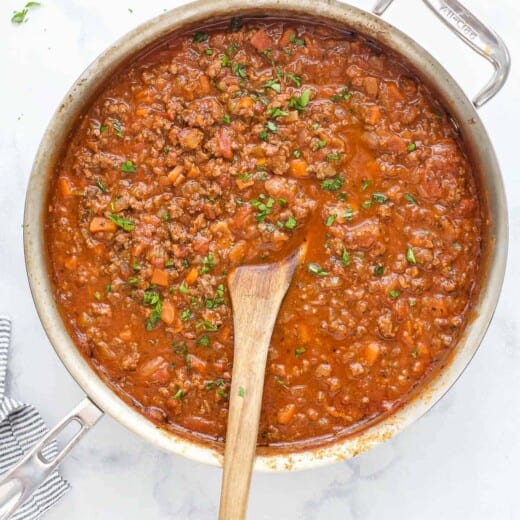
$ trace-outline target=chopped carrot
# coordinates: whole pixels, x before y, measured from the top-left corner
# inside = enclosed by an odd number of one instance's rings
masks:
[[[231,146],[231,140],[227,128],[221,126],[218,138],[218,142],[221,154],[224,158],[228,159],[232,159],[233,153]]]
[[[59,189],[62,196],[66,197],[72,195],[72,189],[69,180],[66,178],[62,177],[58,179]]]
[[[291,175],[297,178],[304,178],[309,176],[307,170],[307,166],[308,166],[306,161],[302,159],[296,159],[291,161],[289,166]]]
[[[308,325],[304,323],[299,323],[298,328],[299,338],[301,342],[306,343],[310,341],[311,337],[310,338],[310,333]]]
[[[372,366],[375,362],[379,356],[380,352],[380,347],[377,343],[373,342],[366,344],[364,352],[366,361],[367,361],[368,365]]]
[[[68,258],[64,264],[67,269],[70,270],[74,270],[76,269],[78,264],[78,260],[77,256],[73,255],[69,257]]]
[[[135,257],[139,257],[143,252],[145,248],[145,246],[144,242],[139,242],[135,243],[132,249],[132,255]]]
[[[386,86],[387,94],[388,98],[394,102],[401,102],[405,101],[405,98],[395,83],[387,83]]]
[[[291,403],[279,409],[277,416],[278,423],[283,425],[288,424],[294,415],[296,411],[296,405],[292,403]]]
[[[263,52],[268,49],[272,47],[272,40],[267,34],[264,29],[259,29],[253,36],[250,40],[250,42],[259,52]]]
[[[192,268],[187,275],[185,279],[186,283],[189,285],[193,284],[197,279],[198,277],[198,272],[196,268]]]
[[[291,37],[296,34],[295,30],[291,28],[286,28],[288,29],[285,29],[279,41],[279,45],[282,47],[286,47],[290,42],[291,41]]]
[[[119,334],[119,338],[123,340],[123,341],[127,341],[131,340],[132,336],[132,332],[130,328],[124,328]]]
[[[198,167],[194,165],[192,165],[188,173],[188,177],[193,178],[194,178],[198,177],[200,172],[199,171]]]
[[[102,217],[94,217],[90,223],[89,229],[91,233],[104,232],[115,232],[118,226],[112,221],[106,218]]]
[[[175,320],[175,308],[169,300],[165,300],[162,305],[161,316],[162,321],[168,325],[172,324]]]
[[[140,108],[135,111],[135,115],[138,117],[144,117],[148,115],[148,109],[146,108]]]
[[[191,368],[195,371],[200,374],[205,374],[207,371],[207,363],[203,360],[196,356],[192,354],[190,354],[190,360]]]
[[[246,109],[250,108],[254,106],[254,102],[252,98],[248,96],[244,96],[238,100],[235,106],[235,108],[240,109]]]
[[[228,259],[234,264],[238,264],[242,261],[245,256],[246,250],[246,243],[243,241],[239,241],[229,250]]]
[[[367,124],[372,125],[374,125],[378,123],[381,118],[381,112],[379,107],[375,105],[367,107],[365,120]]]
[[[237,187],[241,190],[251,186],[255,183],[255,181],[253,177],[249,178],[244,178],[236,177],[236,181]]]
[[[168,177],[168,178],[172,184],[176,184],[176,181],[180,178],[183,171],[183,166],[181,165],[177,165],[169,172]]]
[[[199,79],[200,90],[200,94],[205,95],[209,94],[211,90],[211,85],[208,76],[204,75],[201,75]]]
[[[151,283],[156,285],[167,286],[169,285],[169,278],[168,273],[164,270],[156,268],[153,271],[151,279]]]

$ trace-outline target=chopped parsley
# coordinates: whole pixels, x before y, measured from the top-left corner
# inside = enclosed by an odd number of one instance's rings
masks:
[[[197,32],[194,37],[193,40],[194,43],[201,43],[208,40],[209,36],[207,33],[199,32]]]
[[[292,33],[290,37],[290,42],[297,46],[305,46],[305,40],[302,38],[298,38],[296,35],[296,33]]]
[[[223,54],[221,58],[221,65],[224,67],[229,67],[231,63],[229,56],[227,54]]]
[[[361,190],[364,191],[369,187],[371,181],[364,179],[361,185]]]
[[[321,189],[325,191],[335,191],[340,190],[344,183],[344,178],[338,175],[332,178],[323,180],[321,184]]]
[[[276,93],[280,93],[281,91],[281,87],[280,82],[274,79],[270,79],[265,82],[263,86],[265,89],[269,88],[276,92]]]
[[[416,258],[413,250],[411,246],[408,246],[407,249],[406,254],[406,258],[409,263],[413,265],[416,265]]]
[[[129,173],[135,173],[137,169],[137,168],[131,160],[126,160],[125,162],[121,164],[120,169],[122,172]]]
[[[289,80],[293,81],[293,82],[296,86],[297,87],[301,87],[302,81],[300,76],[296,74],[292,74],[288,73],[286,76]]]
[[[24,8],[19,11],[14,11],[11,19],[11,23],[20,24],[28,21],[27,15],[29,11],[32,7],[37,7],[41,5],[39,2],[31,1],[26,3]]]
[[[415,348],[412,352],[411,354],[414,359],[416,359],[417,358],[419,353],[418,348]]]
[[[203,335],[197,340],[197,344],[198,344],[204,347],[208,347],[210,344],[210,339],[208,335]]]
[[[258,135],[261,140],[265,142],[267,142],[268,138],[268,134],[267,130],[262,130]]]
[[[135,229],[135,224],[130,220],[119,216],[115,214],[112,213],[108,215],[108,218],[121,228],[126,231],[131,231]]]
[[[407,201],[412,204],[417,205],[418,205],[418,203],[416,199],[409,193],[406,193],[404,196]]]
[[[190,309],[184,309],[181,314],[181,321],[187,321],[192,317],[192,313]]]
[[[278,132],[278,128],[276,124],[272,121],[267,121],[266,126],[266,130],[267,130],[272,133],[277,134]]]
[[[349,266],[350,264],[350,256],[346,248],[343,248],[343,250],[341,258],[342,264],[345,266]]]
[[[379,204],[383,204],[387,202],[388,201],[388,197],[386,195],[377,192],[372,195],[372,199],[375,200],[373,201]]]
[[[316,144],[315,149],[317,150],[321,149],[327,145],[327,141],[325,140],[319,140]]]
[[[202,263],[203,265],[200,271],[201,274],[204,274],[208,272],[214,268],[215,266],[214,260],[214,256],[212,252],[209,252],[206,256],[202,258]]]
[[[388,292],[389,296],[393,299],[395,299],[399,298],[400,294],[399,291],[393,289]]]
[[[270,108],[267,112],[268,115],[275,118],[277,117],[286,116],[288,115],[288,112],[284,111],[277,107],[272,107],[274,108]]]
[[[179,292],[183,293],[184,294],[189,294],[189,289],[185,281],[183,281],[179,287]]]
[[[249,201],[250,205],[257,209],[255,216],[255,220],[258,222],[263,222],[268,215],[272,213],[272,208],[275,202],[275,201],[271,196],[264,202],[260,199],[254,199]]]
[[[220,306],[224,304],[224,286],[223,284],[219,284],[216,291],[215,296],[211,299],[205,299],[205,307],[209,309],[215,309]]]
[[[328,275],[328,271],[327,273],[319,264],[315,263],[309,263],[308,265],[308,269],[309,273],[314,274],[314,275],[323,277]]]
[[[302,355],[307,351],[305,347],[302,346],[295,349],[295,357],[298,358]]]
[[[351,221],[353,218],[353,209],[349,206],[348,206],[345,211],[344,217],[347,221]]]
[[[331,96],[331,101],[335,103],[342,101],[346,101],[352,97],[352,93],[351,93],[345,88],[338,93]]]
[[[245,64],[241,63],[236,63],[232,65],[232,70],[237,76],[238,77],[242,79],[247,79],[248,77],[247,71],[247,67]]]
[[[152,307],[152,312],[146,324],[146,328],[149,332],[161,317],[162,307],[162,301],[161,297],[159,293],[155,291],[145,290],[143,296],[143,303]]]
[[[178,400],[182,399],[185,395],[185,391],[181,389],[179,389],[173,397],[174,399]]]
[[[211,49],[205,49],[204,52],[204,54],[209,56],[213,55],[213,50]]]
[[[289,388],[287,384],[284,380],[277,376],[274,376],[274,378],[275,382],[284,388],[287,389]]]
[[[328,227],[330,227],[335,221],[337,217],[337,214],[332,214],[330,215],[329,215],[325,222],[325,225]]]
[[[301,152],[298,150],[294,150],[293,152],[293,156],[298,159],[299,158],[301,157]]]
[[[208,320],[204,319],[196,324],[196,329],[202,329],[207,332],[214,332],[218,330],[218,326]]]
[[[108,190],[104,184],[100,179],[97,179],[96,182],[96,186],[100,189],[102,193],[107,194],[108,192]]]
[[[382,276],[384,273],[384,266],[380,264],[376,264],[378,265],[374,266],[374,274],[377,276]]]
[[[417,147],[415,143],[411,143],[407,145],[407,150],[409,153],[414,151],[418,148]]]
[[[328,153],[326,156],[327,161],[337,161],[341,160],[342,154],[343,153]]]
[[[297,220],[292,216],[290,216],[285,223],[285,227],[292,230],[293,229],[297,226]]]
[[[298,112],[303,112],[305,108],[308,104],[310,100],[312,93],[310,89],[306,89],[299,97],[292,96],[289,101],[289,107],[298,110]]]
[[[238,396],[243,398],[245,396],[245,392],[246,393],[244,388],[243,387],[239,387],[238,392]]]
[[[112,125],[117,137],[122,138],[124,137],[124,134],[122,129],[121,122],[118,120],[114,120]]]
[[[225,114],[222,119],[222,122],[225,124],[229,124],[231,123],[231,119],[229,114]]]

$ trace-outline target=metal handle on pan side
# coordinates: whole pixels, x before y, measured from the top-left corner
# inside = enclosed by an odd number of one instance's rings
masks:
[[[477,109],[481,107],[497,94],[506,82],[510,69],[510,57],[507,47],[501,38],[456,0],[423,0],[430,9],[461,39],[468,45],[492,64],[494,68],[494,73],[491,79],[472,101]],[[372,11],[377,15],[382,15],[394,0],[379,0]]]
[[[102,417],[103,413],[90,399],[86,398],[49,432],[13,467],[0,479],[0,520],[6,520],[11,517],[24,502],[50,475],[80,440],[98,421]],[[81,427],[51,461],[41,451],[51,442],[70,424],[75,422]]]

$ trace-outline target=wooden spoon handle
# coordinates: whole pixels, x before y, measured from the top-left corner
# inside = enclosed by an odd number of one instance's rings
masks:
[[[273,272],[266,265],[237,269],[229,278],[229,287],[233,305],[235,342],[229,412],[227,427],[224,462],[224,468],[219,517],[220,520],[245,520],[251,476],[255,454],[261,408],[266,362],[272,332],[282,300],[287,290],[294,270],[294,266],[288,266],[290,273]]]

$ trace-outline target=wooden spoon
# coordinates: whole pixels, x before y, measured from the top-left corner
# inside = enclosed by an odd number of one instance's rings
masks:
[[[281,262],[273,264],[238,267],[228,275],[228,284],[232,302],[234,325],[234,356],[224,459],[224,467],[219,516],[219,520],[245,520],[248,498],[258,433],[267,356],[272,333],[281,304],[291,282],[295,270],[307,247],[303,244],[292,254]]]

